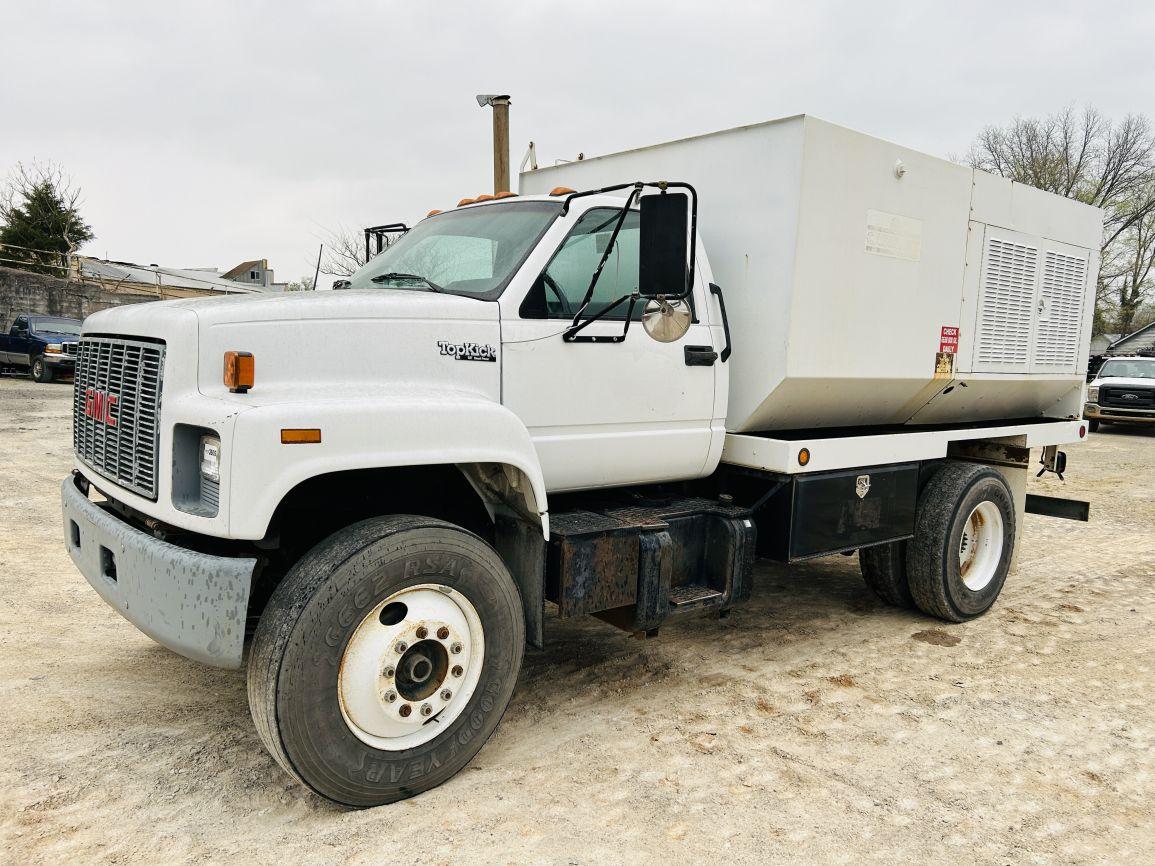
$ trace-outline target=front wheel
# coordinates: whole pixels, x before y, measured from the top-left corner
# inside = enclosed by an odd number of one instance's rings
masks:
[[[1100,427],[1100,419],[1088,419],[1088,430],[1093,433],[1098,431]]]
[[[403,516],[372,519],[340,530],[298,561],[272,595],[256,631],[248,672],[250,708],[263,743],[285,769],[320,796],[347,807],[375,806],[407,798],[446,781],[469,762],[496,728],[513,692],[524,649],[524,620],[518,589],[494,549],[468,531],[435,519]]]
[[[42,356],[38,356],[33,359],[30,370],[31,378],[38,383],[50,383],[53,379],[53,371],[51,367],[46,364]]]

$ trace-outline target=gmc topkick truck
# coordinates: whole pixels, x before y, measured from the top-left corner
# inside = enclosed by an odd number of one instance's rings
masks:
[[[642,637],[674,618],[726,613],[751,595],[756,555],[786,562],[857,550],[865,582],[886,602],[956,623],[983,614],[1001,593],[1026,511],[1085,518],[1078,502],[1027,495],[1031,448],[1040,448],[1042,471],[1065,468],[1058,446],[1086,435],[1081,415],[1101,229],[1100,211],[803,115],[521,174],[519,194],[484,195],[428,216],[360,270],[343,291],[170,301],[106,310],[86,319],[77,355],[73,474],[62,483],[65,542],[75,564],[106,601],[153,639],[206,665],[241,667],[247,635],[250,708],[262,741],[285,770],[322,797],[353,808],[398,801],[449,779],[469,761],[494,730],[514,690],[525,645],[543,646],[547,616],[592,615]]]

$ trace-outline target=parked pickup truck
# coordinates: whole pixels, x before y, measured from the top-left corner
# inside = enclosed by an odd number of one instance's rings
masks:
[[[481,195],[428,215],[352,276],[346,290],[182,300],[119,307],[88,317],[78,350],[73,473],[61,483],[65,544],[75,564],[105,601],[158,642],[202,663],[239,669],[247,651],[249,705],[262,742],[288,773],[325,798],[355,808],[400,800],[447,780],[468,763],[495,729],[514,691],[526,644],[542,647],[553,618],[591,615],[643,639],[680,618],[725,614],[751,597],[756,554],[787,563],[858,550],[864,581],[887,603],[955,623],[983,615],[1000,596],[1027,512],[1068,516],[1070,501],[1028,494],[1032,447],[1054,472],[1066,464],[1058,446],[1086,436],[1081,413],[1102,226],[1099,210],[805,116],[524,172],[519,191]],[[357,364],[332,346],[356,345]]]
[[[1155,357],[1110,357],[1105,360],[1087,390],[1087,402],[1084,408],[1084,415],[1088,420],[1091,431],[1097,431],[1101,424],[1155,423]]]
[[[35,381],[43,383],[52,381],[57,373],[73,373],[81,326],[79,319],[29,314],[19,314],[14,320],[7,335],[0,334],[0,366],[9,366],[27,370]]]

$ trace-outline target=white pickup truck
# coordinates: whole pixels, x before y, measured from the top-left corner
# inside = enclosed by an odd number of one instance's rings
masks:
[[[484,195],[428,216],[358,272],[344,291],[163,302],[108,310],[87,318],[80,342],[75,385],[75,472],[62,483],[65,541],[75,564],[110,605],[164,646],[210,665],[240,667],[248,634],[249,705],[262,740],[281,766],[320,796],[353,808],[397,801],[445,781],[466,764],[496,728],[516,683],[525,645],[543,646],[548,616],[591,614],[638,636],[653,636],[669,618],[727,612],[750,596],[756,554],[786,562],[858,550],[865,581],[887,602],[957,623],[986,612],[1004,586],[1025,510],[1070,517],[1078,504],[1027,495],[1030,447],[1042,448],[1043,469],[1063,470],[1058,444],[1078,441],[1102,216],[1097,210],[803,116],[523,173],[519,194]]]

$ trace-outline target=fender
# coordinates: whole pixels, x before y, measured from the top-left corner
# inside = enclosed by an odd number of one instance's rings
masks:
[[[474,482],[477,465],[498,464],[517,470],[527,483],[515,478],[509,485],[523,496],[525,511],[538,517],[544,538],[548,538],[547,494],[536,452],[524,424],[509,409],[476,393],[417,389],[391,391],[274,403],[249,408],[236,415],[229,460],[229,535],[235,539],[262,539],[279,503],[297,484],[319,475],[348,470],[441,464],[460,464]],[[320,428],[322,441],[317,444],[281,444],[279,431],[284,428]],[[232,502],[245,502],[244,509],[231,509]]]

